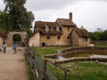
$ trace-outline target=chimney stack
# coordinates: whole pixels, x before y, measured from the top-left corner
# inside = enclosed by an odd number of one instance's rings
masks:
[[[72,13],[73,12],[69,13],[69,19],[71,23],[72,21]]]
[[[83,25],[82,27],[81,25],[81,29],[84,29]]]

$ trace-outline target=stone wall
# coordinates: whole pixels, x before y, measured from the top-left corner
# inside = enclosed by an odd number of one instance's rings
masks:
[[[57,56],[61,56],[66,54],[78,52],[85,51],[103,51],[107,52],[107,47],[78,47],[76,48],[70,48],[59,51],[55,54],[44,56],[46,58],[56,58]]]
[[[13,37],[15,34],[19,34],[21,37],[21,42],[24,43],[25,43],[27,38],[24,31],[20,32],[22,31],[18,32],[13,31],[8,33],[7,42],[8,47],[9,46],[13,44]]]

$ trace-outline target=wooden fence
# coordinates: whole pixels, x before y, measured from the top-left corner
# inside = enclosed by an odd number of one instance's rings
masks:
[[[102,45],[107,44],[107,41],[91,41],[91,44],[100,45]]]
[[[63,74],[64,80],[68,80],[68,74],[69,70],[63,67],[61,67],[53,63],[49,62],[48,62],[45,58],[42,62],[37,55],[38,54],[34,51],[31,51],[29,47],[27,45],[25,49],[27,50],[25,50],[26,52],[25,51],[28,60],[32,68],[32,70],[35,80],[58,80],[52,73],[49,69],[48,66],[48,64],[54,65],[53,66],[58,68],[62,70],[63,72],[64,70],[64,76]],[[79,80],[83,80],[81,79],[80,79],[75,76],[72,77],[74,77],[78,79]]]
[[[30,64],[32,68],[32,71],[34,75],[35,80],[48,80],[47,77],[46,73],[45,72],[47,71],[44,71],[48,69],[46,69],[47,67],[47,61],[44,61],[45,64],[44,65],[43,69],[41,69],[37,61],[38,57],[37,59],[36,52],[32,51],[32,53],[29,48],[30,47],[26,47],[26,53],[27,59],[28,59]]]
[[[32,68],[32,70],[35,80],[58,80],[56,78],[51,72],[48,68],[48,61],[46,60],[41,61],[38,56],[37,56],[35,51],[31,51],[29,47],[27,45],[25,49],[27,49],[25,51],[27,52],[25,52],[28,60]]]

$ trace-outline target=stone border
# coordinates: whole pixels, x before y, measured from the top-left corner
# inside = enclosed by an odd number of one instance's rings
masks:
[[[64,55],[69,53],[73,53],[83,51],[103,51],[107,52],[107,47],[78,47],[76,48],[70,48],[59,51],[58,52],[58,53],[50,55],[44,56],[45,60],[47,58],[56,58],[59,54],[59,56]],[[107,59],[105,58],[93,58],[85,57],[82,57],[78,58],[72,58],[61,60],[55,60],[55,63],[62,63],[71,62],[74,61],[72,62],[77,61],[104,61],[102,62],[106,61],[107,63]]]

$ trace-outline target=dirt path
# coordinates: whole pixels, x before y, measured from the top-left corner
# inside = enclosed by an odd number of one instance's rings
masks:
[[[18,50],[17,54],[13,54],[13,51],[11,47],[8,47],[7,49],[7,53],[5,54],[1,52],[0,53],[0,80],[28,80],[27,67],[26,66],[24,54],[24,48],[20,48],[22,47],[18,48]]]

